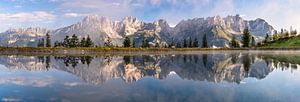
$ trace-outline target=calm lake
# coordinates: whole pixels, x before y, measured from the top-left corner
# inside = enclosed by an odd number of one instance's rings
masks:
[[[54,101],[77,102],[161,102],[197,102],[201,101],[206,102],[239,102],[243,101],[248,102],[267,102],[271,101],[282,102],[295,102],[300,100],[300,53],[283,53],[279,52],[275,53],[270,52],[266,53],[261,53],[217,52],[215,53],[170,54],[155,54],[151,55],[141,54],[118,55],[70,56],[65,55],[53,56],[35,56],[13,55],[4,55],[0,56],[0,101]]]

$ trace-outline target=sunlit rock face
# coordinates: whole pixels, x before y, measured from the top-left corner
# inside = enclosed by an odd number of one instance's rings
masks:
[[[60,57],[52,56],[0,56],[0,64],[5,66],[10,70],[46,71],[54,69],[66,72],[76,76],[85,82],[92,84],[99,85],[113,79],[121,79],[128,83],[136,82],[145,77],[153,77],[162,80],[166,79],[171,73],[173,73],[186,80],[203,81],[207,81],[217,83],[226,82],[235,83],[239,83],[246,78],[250,77],[258,79],[263,79],[276,68],[287,69],[298,69],[298,63],[281,62],[271,57],[259,56],[248,54],[203,54],[195,55],[190,54],[186,55],[156,55],[150,56],[146,55],[136,56],[86,56],[58,56]]]
[[[37,44],[37,40],[45,36],[46,34],[47,33],[51,31],[52,30],[44,29],[46,28],[42,28],[36,27],[38,28],[12,28],[4,32],[0,33],[0,45],[5,46],[36,46]]]
[[[272,34],[273,30],[274,30],[272,26],[268,24],[265,20],[261,19],[252,20],[248,21],[239,16],[240,15],[223,17],[217,16],[205,18],[198,18],[183,20],[174,27],[170,27],[167,21],[162,19],[149,23],[144,22],[132,16],[126,17],[120,21],[114,21],[108,18],[101,16],[96,15],[92,15],[86,17],[81,21],[75,24],[65,27],[60,28],[53,30],[49,30],[42,28],[14,29],[10,29],[5,32],[0,33],[0,39],[1,37],[0,45],[23,46],[36,46],[38,38],[44,37],[48,31],[52,38],[52,44],[56,41],[61,41],[67,36],[71,36],[75,33],[80,38],[90,36],[97,46],[103,46],[106,39],[111,38],[114,45],[121,46],[123,41],[126,36],[129,37],[135,41],[137,46],[140,46],[143,40],[143,39],[147,39],[150,44],[160,43],[161,44],[170,44],[173,39],[177,43],[183,43],[184,39],[194,38],[198,39],[200,46],[203,35],[207,33],[207,37],[209,46],[228,47],[229,42],[233,36],[236,36],[239,41],[244,29],[249,28],[250,32],[256,38],[257,42],[262,40],[266,34]]]

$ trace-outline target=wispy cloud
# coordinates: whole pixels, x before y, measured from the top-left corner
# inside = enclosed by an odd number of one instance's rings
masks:
[[[293,25],[296,28],[300,28],[300,23],[297,23],[300,16],[299,10],[300,0],[3,0],[12,2],[16,5],[9,5],[6,7],[0,7],[0,9],[6,9],[1,11],[0,12],[0,21],[11,21],[8,23],[27,22],[34,22],[41,21],[39,22],[50,21],[56,21],[57,25],[61,25],[62,21],[67,22],[63,25],[71,24],[76,22],[82,18],[83,16],[96,14],[105,16],[110,18],[119,20],[126,16],[135,16],[145,21],[151,21],[159,19],[166,19],[172,25],[176,24],[183,19],[186,19],[198,17],[204,17],[220,15],[222,16],[239,14],[244,15],[246,19],[254,19],[259,18],[266,19],[270,23],[276,27],[276,29],[284,28],[288,28]],[[36,6],[31,8],[25,8],[30,6],[30,3],[36,4]],[[10,11],[12,12],[6,13],[2,13],[5,11]],[[22,11],[12,11],[10,9],[18,10]],[[39,7],[40,2],[44,2],[40,5],[44,5]],[[53,8],[55,9],[48,9]]]
[[[8,13],[0,13],[0,21],[5,22],[10,22],[8,21],[15,22],[39,22],[43,21],[47,22],[52,21],[56,18],[56,16],[47,12],[43,11],[35,11],[33,12],[28,12],[12,13],[14,14]]]
[[[75,13],[65,13],[64,16],[67,17],[78,17],[87,16],[87,14],[83,14]]]

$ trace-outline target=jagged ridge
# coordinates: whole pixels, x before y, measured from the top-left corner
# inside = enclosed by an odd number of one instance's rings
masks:
[[[50,32],[51,36],[54,41],[62,41],[65,36],[75,34],[81,37],[85,37],[89,35],[95,43],[97,45],[103,46],[105,39],[109,37],[112,38],[114,44],[120,46],[121,46],[125,36],[128,36],[135,40],[138,46],[141,45],[142,38],[146,38],[153,44],[157,42],[160,43],[170,43],[173,38],[177,42],[182,42],[183,39],[194,38],[198,38],[200,45],[203,34],[207,34],[209,46],[227,47],[230,40],[233,36],[241,37],[243,31],[247,26],[250,31],[256,38],[256,40],[260,40],[267,34],[271,34],[274,30],[272,26],[268,24],[264,19],[258,19],[249,21],[245,20],[238,15],[234,16],[228,16],[223,18],[219,16],[204,18],[198,18],[183,20],[174,27],[170,27],[167,21],[161,19],[152,23],[148,23],[141,21],[134,17],[126,17],[120,21],[113,21],[105,17],[95,15],[91,15],[84,18],[82,21],[72,25],[54,30],[49,30],[41,28],[31,28],[19,30],[9,30],[0,34],[1,40],[1,45],[33,46],[36,43],[37,39],[45,35],[46,32]],[[20,35],[23,35],[21,40]]]

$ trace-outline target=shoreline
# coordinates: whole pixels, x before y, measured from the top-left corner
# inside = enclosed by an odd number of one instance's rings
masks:
[[[184,54],[211,53],[220,53],[224,52],[228,53],[247,52],[258,52],[273,53],[274,51],[279,52],[300,52],[300,48],[46,48],[26,47],[0,47],[0,54],[3,55],[87,55],[108,54]]]

